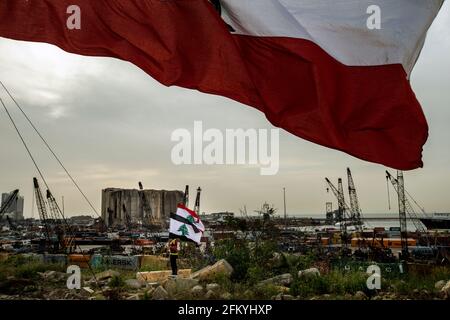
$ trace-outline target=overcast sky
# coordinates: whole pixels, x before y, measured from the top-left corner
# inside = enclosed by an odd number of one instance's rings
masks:
[[[343,153],[313,144],[281,131],[280,144],[280,172],[274,176],[261,176],[259,168],[254,166],[174,166],[169,158],[174,144],[170,139],[171,133],[178,128],[192,129],[195,120],[202,120],[205,128],[231,129],[238,128],[272,128],[263,114],[256,110],[228,99],[179,88],[165,88],[132,64],[114,59],[82,57],[66,53],[51,45],[20,42],[0,38],[0,78],[10,89],[55,150],[99,211],[101,204],[101,190],[107,187],[136,188],[141,180],[145,187],[154,189],[183,190],[187,183],[193,189],[200,185],[203,190],[201,211],[209,212],[229,210],[236,212],[246,204],[248,211],[257,210],[265,200],[283,212],[283,187],[286,187],[288,214],[305,214],[324,215],[326,201],[333,201],[336,208],[334,196],[326,192],[324,176],[336,181],[341,176],[346,184],[346,166],[352,169],[363,213],[388,213],[385,167],[359,160]],[[430,126],[430,136],[424,150],[425,168],[405,173],[406,187],[428,212],[450,212],[450,3],[447,2],[431,29],[426,45],[411,77],[412,85],[422,105]],[[0,191],[4,192],[19,188],[25,199],[25,216],[31,217],[32,191],[32,178],[37,174],[4,111],[0,108]],[[6,100],[45,174],[55,196],[59,199],[64,195],[66,215],[93,214],[90,208],[8,100],[1,89],[0,96]]]

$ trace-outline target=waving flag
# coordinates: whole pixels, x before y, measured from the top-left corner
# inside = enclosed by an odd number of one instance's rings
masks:
[[[1,0],[0,5],[0,36],[20,40],[45,42],[54,44],[69,52],[86,55],[115,57],[132,62],[164,85],[174,85],[228,97],[263,111],[270,122],[297,136],[328,147],[340,150],[362,159],[404,170],[414,169],[422,166],[422,149],[428,137],[428,126],[421,107],[409,83],[409,77],[422,49],[428,29],[442,6],[443,0],[216,0],[212,3],[206,0],[177,0],[167,1],[145,0],[58,0]],[[380,28],[369,28],[372,11],[368,10],[375,5],[378,10]],[[79,9],[78,25],[69,19],[77,20],[75,6]]]
[[[170,238],[179,238],[183,240],[192,241],[199,244],[205,228],[199,217],[196,213],[185,206],[181,204],[179,204],[177,210],[176,214],[172,213],[170,217],[170,224],[169,228]]]

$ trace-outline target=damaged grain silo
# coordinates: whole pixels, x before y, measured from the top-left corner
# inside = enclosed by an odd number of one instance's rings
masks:
[[[107,188],[102,191],[102,217],[108,227],[121,226],[126,226],[127,224],[150,225],[148,224],[164,226],[169,219],[170,213],[176,211],[178,204],[183,202],[184,198],[184,192],[176,190],[175,191],[159,190],[143,190],[131,189]]]

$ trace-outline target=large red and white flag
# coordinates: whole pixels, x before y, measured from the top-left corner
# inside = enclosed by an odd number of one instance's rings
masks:
[[[409,77],[422,49],[428,29],[441,8],[443,0],[227,0],[215,1],[215,7],[208,0],[94,0],[0,0],[0,36],[19,40],[45,42],[54,44],[69,52],[86,55],[115,57],[132,62],[164,85],[174,85],[228,97],[263,111],[271,123],[307,140],[348,153],[359,158],[403,170],[414,169],[422,166],[422,149],[427,139],[428,129],[426,120],[409,82]],[[373,4],[380,9],[380,29],[369,28],[368,22]],[[79,25],[70,20],[78,12],[74,6],[80,9]]]

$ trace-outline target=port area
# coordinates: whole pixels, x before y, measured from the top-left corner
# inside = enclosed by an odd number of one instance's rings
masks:
[[[18,224],[14,230],[3,229],[0,235],[0,299],[63,300],[148,300],[207,299],[318,300],[402,300],[410,299],[427,300],[448,299],[450,292],[450,272],[448,250],[449,235],[446,231],[429,233],[425,237],[434,241],[435,246],[424,246],[424,234],[408,232],[408,256],[403,255],[401,242],[396,228],[363,228],[361,233],[348,226],[344,235],[340,228],[315,219],[286,219],[263,216],[240,218],[231,217],[221,220],[205,221],[206,230],[199,245],[183,242],[178,260],[178,275],[172,278],[167,246],[169,236],[167,229],[155,230],[127,229],[102,231],[91,227],[70,226],[72,231],[63,237],[65,246],[56,238],[49,242],[42,233],[42,227],[38,222]],[[69,266],[78,265],[81,271],[80,288],[68,289],[67,284],[72,274],[67,272]],[[371,274],[369,266],[378,265],[381,279],[381,289],[369,289],[368,282]]]

